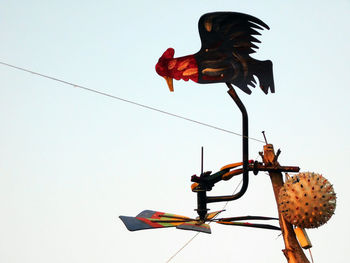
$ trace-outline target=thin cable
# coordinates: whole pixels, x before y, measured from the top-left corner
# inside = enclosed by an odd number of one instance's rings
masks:
[[[197,232],[194,236],[181,247],[177,252],[166,261],[166,263],[170,262],[173,258],[185,248],[192,240],[200,234],[200,232]]]
[[[155,111],[164,114],[191,122],[204,126],[218,130],[228,133],[243,137],[243,135],[229,130],[225,129],[212,125],[202,122],[198,121],[182,116],[172,113],[159,109],[143,104],[139,103],[110,94],[93,89],[76,84],[60,79],[46,75],[16,66],[3,62],[0,61],[0,64],[9,67],[22,71],[36,75],[45,78],[65,84],[91,92],[108,97],[121,101],[141,107],[146,109]],[[255,138],[249,137],[247,138],[249,139],[264,143],[264,141]]]
[[[243,177],[240,182],[237,186],[232,194],[233,196],[235,194],[238,188],[242,183],[243,181]],[[225,210],[226,206],[228,205],[229,201],[226,201],[225,205],[223,206],[222,210]]]
[[[311,252],[311,248],[307,249],[309,250],[309,253],[311,258],[311,262],[314,263],[313,257]]]
[[[242,183],[243,181],[243,177],[238,185],[237,185],[232,194],[233,196],[235,194],[238,188]],[[224,210],[228,204],[229,200],[228,202],[227,200],[223,208],[221,209]],[[257,158],[256,156],[255,160],[256,162],[259,157],[259,155],[257,155]]]

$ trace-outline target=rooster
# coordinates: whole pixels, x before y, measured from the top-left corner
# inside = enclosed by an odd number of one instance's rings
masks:
[[[248,86],[255,87],[256,83],[254,76],[258,77],[260,87],[266,95],[269,90],[274,93],[274,86],[272,64],[271,60],[261,61],[257,60],[249,56],[259,48],[252,42],[259,43],[261,42],[252,35],[261,35],[257,30],[270,29],[267,25],[258,18],[246,14],[231,12],[216,12],[204,14],[200,19],[198,24],[201,41],[201,49],[195,54],[182,57],[174,58],[174,48],[168,48],[159,59],[156,65],[156,72],[166,79],[170,91],[174,91],[173,86],[173,79],[179,80],[182,79],[186,81],[191,80],[195,82],[204,84],[209,83],[231,83],[239,88],[247,94],[252,94]]]

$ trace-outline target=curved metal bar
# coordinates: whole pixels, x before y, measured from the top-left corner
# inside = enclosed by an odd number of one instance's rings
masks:
[[[248,154],[248,115],[245,107],[230,83],[226,83],[229,89],[228,93],[235,102],[240,110],[242,114],[242,140],[243,162],[243,183],[241,188],[239,192],[233,195],[225,196],[217,196],[207,197],[207,203],[216,202],[226,201],[230,201],[238,199],[244,195],[248,187],[249,182],[249,178],[248,174],[249,172],[248,165],[249,167]]]

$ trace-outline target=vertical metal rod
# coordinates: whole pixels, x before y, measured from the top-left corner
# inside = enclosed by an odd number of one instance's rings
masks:
[[[266,144],[268,144],[265,134],[265,131],[262,131],[263,136]]]
[[[197,193],[197,212],[199,216],[200,220],[203,220],[204,222],[208,209],[207,210],[207,205],[206,198],[207,198],[206,193],[206,189],[204,188],[205,189],[200,189]],[[201,150],[201,176],[203,175],[204,169],[204,150],[202,145]]]
[[[207,198],[206,193],[206,189],[202,189],[197,192],[197,209],[196,209],[199,216],[200,220],[204,221],[207,214],[208,209],[207,208],[207,204],[206,200]]]
[[[204,170],[203,166],[203,162],[204,156],[203,145],[201,148],[201,174],[203,174],[203,168]]]
[[[226,201],[230,201],[235,200],[243,196],[246,191],[248,187],[249,181],[248,172],[249,174],[248,165],[249,165],[248,160],[248,115],[244,105],[233,88],[231,84],[227,83],[226,84],[229,89],[228,93],[235,102],[240,110],[242,114],[242,144],[243,166],[243,181],[242,186],[239,192],[236,194],[228,196],[219,196],[207,197],[207,203],[214,202]]]

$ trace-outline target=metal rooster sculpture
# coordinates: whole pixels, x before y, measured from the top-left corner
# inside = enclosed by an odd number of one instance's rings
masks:
[[[251,168],[252,161],[248,160],[248,116],[245,108],[231,84],[233,84],[250,95],[249,86],[256,87],[255,75],[258,79],[261,88],[266,95],[269,90],[274,93],[274,85],[271,60],[259,61],[249,56],[256,51],[252,48],[258,48],[253,42],[261,42],[252,35],[261,35],[256,30],[270,29],[267,25],[259,19],[249,15],[231,12],[216,12],[203,15],[198,22],[202,46],[198,53],[184,57],[174,58],[174,49],[170,48],[166,50],[156,65],[156,72],[165,78],[171,91],[173,91],[173,79],[186,81],[190,79],[198,83],[226,83],[229,89],[228,93],[237,105],[242,114],[242,145],[243,161],[225,166],[218,173],[205,172],[201,171],[200,176],[193,175],[191,179],[192,183],[192,191],[197,193],[197,218],[193,218],[150,210],[144,210],[135,217],[125,216],[119,216],[129,231],[169,227],[175,227],[180,229],[211,233],[209,223],[214,222],[227,225],[234,225],[275,230],[281,229],[273,225],[236,222],[243,220],[272,220],[276,218],[257,216],[251,216],[220,218],[216,218],[221,211],[208,213],[207,203],[235,200],[243,196],[248,186],[248,173]],[[207,196],[207,192],[218,182],[222,180],[227,180],[239,174],[243,174],[241,190],[236,194],[225,196]],[[241,165],[242,168],[231,170]],[[202,149],[202,161],[203,159],[203,147]],[[257,167],[253,166],[253,170]]]
[[[267,25],[258,18],[245,14],[233,12],[214,12],[205,14],[200,19],[198,25],[202,45],[200,51],[195,54],[182,57],[174,58],[174,48],[168,48],[159,59],[156,65],[156,70],[159,75],[165,78],[169,87],[170,91],[173,91],[173,79],[179,80],[182,79],[186,81],[190,79],[195,82],[204,84],[221,82],[233,84],[248,94],[252,94],[248,86],[256,87],[255,75],[260,83],[260,87],[266,95],[269,90],[274,94],[274,86],[272,64],[271,60],[261,61],[257,60],[249,56],[258,48],[253,42],[258,43],[261,42],[252,35],[261,35],[257,30],[270,29]]]

